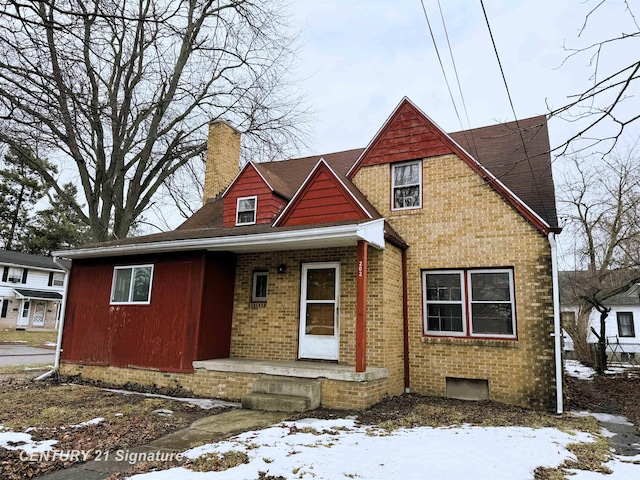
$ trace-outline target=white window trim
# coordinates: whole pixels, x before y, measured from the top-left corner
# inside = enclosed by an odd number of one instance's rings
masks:
[[[52,286],[61,287],[64,285],[64,273],[62,272],[55,272],[53,273],[52,282]],[[58,276],[58,279],[56,279],[56,276]]]
[[[422,160],[415,160],[411,161],[391,164],[391,211],[413,210],[422,208],[423,181],[422,168]],[[418,168],[419,176],[419,184],[418,182],[419,191],[418,195],[419,201],[419,205],[407,207],[395,207],[395,189],[414,185],[413,184],[409,185],[395,186],[395,177],[394,172],[395,168],[400,167],[408,166],[416,163],[420,167]]]
[[[512,269],[504,268],[488,269],[435,270],[423,270],[422,275],[423,317],[423,335],[428,336],[457,337],[470,338],[517,339],[517,330],[515,296],[515,292],[514,273]],[[510,300],[512,316],[512,324],[513,334],[481,333],[473,333],[473,326],[472,303],[508,303],[504,301],[497,302],[493,301],[489,302],[472,301],[472,290],[471,275],[476,273],[509,273],[509,278]],[[452,273],[461,274],[461,283],[463,314],[463,332],[436,331],[428,330],[428,304],[436,304],[440,303],[444,304],[459,303],[454,301],[427,301],[427,284],[426,280],[427,274],[454,274]]]
[[[257,200],[257,196],[250,196],[246,197],[238,197],[236,204],[236,226],[248,225],[252,225],[256,223],[257,217],[257,207],[258,209]],[[240,202],[243,200],[251,200],[254,199],[254,208],[253,210],[254,214],[254,218],[252,222],[238,222],[239,214],[240,213],[239,208]],[[243,210],[243,212],[252,211],[250,210]]]
[[[110,295],[110,305],[149,305],[151,302],[151,296],[154,271],[154,264],[143,264],[140,265],[114,266],[112,282],[112,287]],[[135,301],[117,302],[113,300],[116,282],[116,271],[121,270],[132,269],[131,283],[130,281],[128,298],[132,300],[134,283],[134,270],[137,268],[143,268],[146,267],[150,267],[151,271],[149,283],[149,293],[147,301]]]
[[[498,338],[513,339],[517,338],[516,319],[515,292],[513,270],[511,269],[473,269],[467,270],[467,283],[469,287],[469,291],[467,303],[470,314],[469,329],[469,336],[473,337],[488,338]],[[513,334],[481,333],[473,333],[473,326],[472,303],[511,303],[511,319]],[[509,302],[503,301],[478,301],[472,302],[472,290],[471,275],[476,273],[509,273],[509,282],[510,300]]]
[[[460,337],[467,337],[467,314],[465,281],[464,270],[426,270],[422,272],[423,297],[424,301],[423,312],[423,330],[425,334],[429,336]],[[461,304],[463,328],[462,332],[448,331],[438,331],[428,330],[428,304]],[[461,288],[461,301],[427,301],[427,274],[458,274],[460,278]]]
[[[266,302],[268,295],[268,276],[269,276],[267,271],[253,271],[252,294],[252,302]],[[265,276],[267,279],[267,288],[264,297],[259,297],[256,295],[257,279],[260,276]]]
[[[22,283],[22,279],[24,275],[24,268],[22,267],[12,267],[10,266],[8,270],[7,281],[7,283]],[[12,270],[15,272],[19,272],[16,277],[16,273],[12,274]],[[11,281],[14,280],[16,281]]]

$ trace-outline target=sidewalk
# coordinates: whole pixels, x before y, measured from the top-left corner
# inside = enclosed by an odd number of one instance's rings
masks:
[[[180,453],[190,448],[207,443],[219,441],[242,432],[264,427],[277,423],[287,418],[288,413],[264,412],[249,410],[238,409],[204,418],[198,420],[188,427],[156,440],[144,446],[122,450],[126,455],[119,455],[126,458],[121,461],[115,461],[116,452],[111,452],[110,459],[106,461],[93,461],[71,468],[59,471],[40,477],[44,480],[102,480],[115,473],[124,471],[134,466],[126,459],[128,453],[130,459],[134,454],[143,453],[169,453],[173,452]]]

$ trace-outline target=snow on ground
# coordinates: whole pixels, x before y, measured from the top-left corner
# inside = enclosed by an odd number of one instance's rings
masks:
[[[70,427],[75,428],[79,428],[91,425],[98,424],[104,421],[106,419],[102,417],[98,417],[91,420],[84,422],[82,422],[76,425],[73,425]]]
[[[266,472],[270,475],[318,480],[333,480],[342,478],[377,479],[399,478],[408,480],[439,479],[445,478],[506,480],[531,479],[535,468],[539,466],[555,467],[573,455],[564,447],[570,443],[593,441],[593,437],[585,433],[570,434],[553,428],[533,429],[525,427],[476,427],[467,425],[441,428],[423,427],[400,429],[390,432],[375,427],[359,426],[352,420],[324,420],[308,419],[295,422],[287,422],[259,431],[247,432],[229,440],[187,450],[184,454],[191,459],[210,452],[222,453],[232,450],[246,452],[251,462],[220,472],[196,473],[184,468],[179,468],[133,476],[137,480],[194,480],[198,479],[233,480],[258,477],[258,472]],[[624,478],[611,475],[606,479]],[[635,471],[640,474],[640,467],[635,465]]]
[[[115,393],[118,393],[128,395],[141,395],[149,397],[178,401],[192,404],[206,410],[218,407],[241,407],[240,403],[228,402],[219,400],[196,398],[182,398],[156,394],[146,393],[115,389],[104,388],[103,390]]]
[[[0,424],[0,446],[8,450],[23,450],[28,453],[37,452],[42,452],[51,450],[53,445],[58,442],[54,440],[33,441],[31,435],[27,433],[9,431]]]
[[[592,380],[595,375],[595,372],[593,368],[583,365],[580,361],[574,360],[565,360],[564,364],[566,373],[570,376],[583,380]]]
[[[633,426],[633,423],[629,422],[625,416],[620,415],[616,415],[605,413],[597,413],[585,411],[579,412],[571,412],[572,415],[580,417],[591,416],[600,422],[610,423],[624,425]]]
[[[57,345],[57,343],[53,342],[45,342],[44,346],[51,347],[56,347]]]
[[[640,477],[640,455],[631,457],[615,456],[613,460],[604,464],[614,472],[611,475],[603,474],[596,472],[580,470],[566,470],[572,474],[576,474],[569,477],[572,480],[632,480]],[[634,464],[633,462],[639,462]]]

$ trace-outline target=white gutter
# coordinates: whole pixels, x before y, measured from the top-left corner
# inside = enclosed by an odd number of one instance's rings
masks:
[[[548,237],[551,249],[552,277],[552,282],[554,317],[554,333],[553,333],[555,348],[555,365],[556,387],[556,410],[558,414],[563,413],[563,369],[561,344],[562,332],[560,318],[559,283],[557,260],[557,246],[555,238],[555,233],[549,232]]]
[[[84,258],[169,252],[191,250],[228,251],[239,253],[244,252],[277,251],[282,250],[308,248],[324,248],[333,246],[356,245],[358,240],[364,240],[380,249],[384,249],[384,219],[380,218],[362,223],[295,230],[276,231],[265,233],[164,241],[133,244],[84,248],[73,250],[53,252],[54,257],[61,256],[68,258]]]
[[[53,255],[53,262],[65,272],[65,276],[63,288],[63,296],[60,307],[61,309],[59,319],[58,332],[54,364],[53,369],[35,378],[36,381],[42,380],[50,376],[59,369],[60,358],[64,324],[68,290],[70,274],[70,271],[65,268],[58,260],[58,255]]]

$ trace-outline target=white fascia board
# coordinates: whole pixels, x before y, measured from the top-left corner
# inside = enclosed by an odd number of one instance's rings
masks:
[[[355,245],[358,240],[364,240],[380,249],[384,249],[384,218],[362,223],[296,230],[278,231],[266,233],[167,241],[105,247],[88,248],[73,250],[52,252],[56,256],[63,258],[87,258],[119,256],[194,250],[229,251],[237,253],[267,251],[281,251],[306,248],[324,248],[334,246],[344,246]]]

